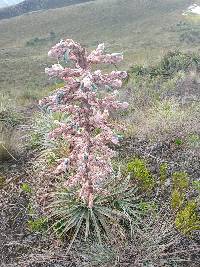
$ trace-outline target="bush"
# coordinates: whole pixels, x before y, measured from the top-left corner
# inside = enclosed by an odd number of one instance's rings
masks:
[[[160,163],[159,172],[159,176],[161,184],[164,184],[167,179],[168,165],[167,163],[162,163],[161,165]]]
[[[16,129],[14,127],[6,125],[0,121],[0,161],[5,161],[11,159],[15,159],[16,155],[20,153],[22,146],[22,144],[19,136]]]
[[[133,75],[137,77],[142,77],[149,76],[151,79],[155,77],[162,77],[168,79],[169,79],[175,76],[178,72],[182,71],[186,72],[192,69],[195,70],[199,71],[200,67],[200,57],[197,55],[188,53],[184,53],[177,51],[173,52],[168,52],[164,57],[157,65],[149,67],[135,66],[130,69],[129,74],[130,78]]]
[[[131,174],[131,177],[137,180],[142,189],[147,190],[145,191],[150,191],[154,188],[155,184],[155,180],[150,171],[147,167],[145,161],[141,159],[137,158],[135,158],[135,159],[129,162],[128,161],[127,168],[128,172],[132,173]]]
[[[26,46],[38,46],[43,45],[51,41],[54,41],[56,37],[56,33],[52,31],[49,34],[49,36],[43,38],[37,37],[35,37],[31,39],[26,42]]]
[[[187,200],[186,196],[186,192],[192,192],[192,187],[190,187],[189,180],[188,176],[186,172],[174,172],[172,176],[172,184],[173,188],[172,192],[171,201],[172,208],[177,212],[175,218],[175,224],[178,230],[184,234],[185,235],[191,234],[192,232],[200,229],[200,218],[198,214],[198,211],[197,200]]]
[[[23,183],[21,186],[21,190],[26,193],[30,194],[32,191],[32,190],[31,186],[27,183]]]
[[[44,219],[42,216],[41,218],[33,219],[29,220],[28,223],[28,228],[30,232],[41,232],[46,230],[47,224],[47,220],[44,216]]]
[[[183,206],[185,199],[185,194],[180,192],[179,190],[175,189],[172,192],[171,201],[171,205],[174,210],[181,210],[179,209]]]
[[[9,94],[0,94],[0,160],[2,160],[3,161],[15,157],[11,154],[17,154],[20,150],[20,142],[19,137],[17,134],[16,126],[17,126],[23,122],[23,117],[17,112],[17,108],[13,99],[10,98]]]
[[[197,203],[194,201],[189,201],[183,209],[178,212],[176,216],[175,223],[176,226],[179,231],[186,235],[190,234],[194,231],[200,230],[200,218],[198,214],[198,210]]]
[[[189,187],[189,181],[188,174],[185,172],[174,172],[172,176],[172,178],[173,188],[178,190],[183,191],[187,190]]]

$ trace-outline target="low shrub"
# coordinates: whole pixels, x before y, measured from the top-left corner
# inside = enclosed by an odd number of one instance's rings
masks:
[[[185,199],[185,193],[181,193],[178,189],[174,189],[172,192],[171,199],[171,205],[173,209],[177,211],[177,210],[181,210],[179,209],[183,206]]]
[[[22,116],[17,112],[17,108],[13,99],[10,98],[9,94],[6,93],[4,94],[1,93],[0,96],[0,160],[2,160],[3,161],[14,157],[13,155],[17,154],[20,150],[20,142],[19,137],[17,133],[16,126],[17,126],[23,122],[23,116]]]
[[[181,42],[186,42],[188,44],[198,44],[200,41],[200,31],[198,30],[191,30],[180,34],[180,38],[179,36]]]
[[[157,65],[149,67],[135,66],[130,69],[129,74],[129,76],[134,75],[138,77],[142,77],[149,76],[151,79],[155,77],[162,77],[168,79],[172,78],[174,75],[181,71],[182,71],[186,72],[192,69],[196,69],[198,71],[200,68],[200,58],[197,54],[184,53],[177,51],[174,52],[170,51],[163,58]]]
[[[174,172],[172,176],[172,182],[173,188],[178,190],[183,191],[187,190],[189,187],[189,178],[187,173],[185,172]]]
[[[168,169],[168,164],[166,163],[161,163],[159,167],[159,175],[160,183],[163,184],[165,183],[167,179]]]
[[[40,217],[42,218],[32,219],[27,222],[28,228],[30,232],[39,232],[37,233],[44,232],[46,230],[47,226],[47,219],[45,217],[43,218],[44,217]]]
[[[192,134],[189,134],[187,138],[187,143],[188,143],[190,147],[195,148],[199,148],[200,146],[200,136],[199,134],[195,134],[196,133]]]
[[[129,162],[128,161],[127,168],[128,172],[130,172],[132,178],[137,180],[139,182],[139,186],[141,186],[141,188],[147,191],[150,191],[154,188],[155,184],[155,180],[149,169],[147,168],[146,163],[144,160],[137,158],[136,158]]]
[[[43,38],[37,37],[35,37],[31,39],[26,42],[26,46],[38,46],[43,45],[51,41],[54,41],[56,37],[56,33],[52,31],[49,34],[49,36]]]
[[[200,230],[200,218],[198,214],[198,196],[197,194],[197,198],[189,199],[187,201],[187,197],[186,193],[192,192],[193,197],[194,195],[193,189],[189,182],[189,178],[186,172],[174,172],[172,176],[172,189],[171,202],[172,208],[176,211],[175,218],[175,224],[178,230],[185,235],[191,234],[195,231]]]
[[[0,176],[0,189],[2,189],[6,183],[6,177],[2,176]]]
[[[200,230],[200,217],[198,213],[198,207],[196,201],[188,201],[184,208],[179,211],[176,216],[175,223],[177,229],[185,235],[191,234],[193,231],[197,231]]]
[[[200,195],[200,181],[193,181],[192,185],[194,189],[198,191]]]
[[[23,183],[21,186],[21,190],[26,193],[30,194],[32,191],[32,190],[31,186],[27,183]]]

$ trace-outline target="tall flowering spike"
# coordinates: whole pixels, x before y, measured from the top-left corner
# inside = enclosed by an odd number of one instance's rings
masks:
[[[51,95],[40,101],[42,107],[52,111],[60,111],[68,114],[70,119],[64,123],[57,123],[58,127],[49,133],[49,137],[54,139],[60,137],[65,138],[72,149],[68,158],[61,159],[54,174],[59,174],[68,172],[69,176],[66,182],[66,186],[80,186],[79,196],[84,200],[90,208],[93,206],[94,193],[100,189],[102,181],[109,178],[113,171],[111,163],[111,160],[115,153],[109,146],[110,143],[118,144],[119,138],[109,120],[109,111],[121,108],[128,108],[127,102],[121,103],[116,100],[118,91],[116,89],[122,87],[122,79],[126,78],[127,74],[125,71],[113,71],[109,74],[103,74],[100,70],[92,71],[92,64],[103,63],[107,63],[111,64],[120,62],[123,58],[123,55],[119,53],[107,54],[104,53],[104,44],[98,45],[97,49],[88,54],[86,50],[79,44],[70,39],[62,40],[49,51],[48,55],[59,60],[59,64],[55,64],[50,68],[44,69],[50,78],[57,77],[65,81],[65,86],[57,90]],[[105,90],[102,98],[97,89],[110,88],[110,90]],[[72,63],[70,67],[66,67],[67,60]],[[60,65],[63,60],[65,66]]]

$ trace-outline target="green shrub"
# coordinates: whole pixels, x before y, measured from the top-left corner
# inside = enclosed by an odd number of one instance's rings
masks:
[[[161,165],[160,163],[159,172],[159,176],[161,184],[164,184],[167,179],[168,164],[166,163],[162,163]]]
[[[183,140],[180,138],[176,138],[174,141],[175,145],[180,146],[183,144]]]
[[[181,191],[187,190],[189,187],[189,178],[187,173],[185,172],[174,172],[172,176],[172,181],[174,190],[175,189],[177,189]]]
[[[142,212],[143,215],[145,215],[149,213],[150,212],[152,213],[157,211],[158,206],[157,205],[154,201],[150,202],[142,201],[139,203],[139,207]]]
[[[47,224],[47,218],[43,217],[35,219],[33,219],[29,220],[28,223],[28,227],[31,232],[40,232],[46,230]]]
[[[19,124],[23,121],[23,117],[17,112],[15,103],[14,99],[11,99],[9,94],[8,93],[2,94],[4,93],[0,93],[0,126],[2,125],[6,126],[11,127],[17,126]]]
[[[32,86],[25,88],[24,89],[20,94],[20,96],[18,98],[18,102],[22,105],[26,105],[32,103],[36,103],[36,101],[38,101],[39,96],[39,92],[35,90],[35,87],[38,85],[32,85]]]
[[[29,195],[32,191],[32,189],[28,183],[23,183],[21,186],[22,191],[26,192],[24,193],[29,193]]]
[[[200,40],[200,31],[198,30],[192,30],[185,32],[179,35],[181,36],[179,37],[181,42],[186,42],[188,44],[199,44]]]
[[[130,69],[129,74],[129,76],[133,75],[137,77],[140,77],[149,76],[151,79],[155,77],[162,77],[168,79],[172,78],[174,75],[181,71],[187,72],[191,69],[194,69],[199,70],[200,68],[200,59],[199,55],[197,55],[189,53],[184,53],[177,51],[173,52],[168,52],[163,58],[157,65],[148,67],[138,66],[134,66]]]
[[[178,230],[184,234],[186,234],[186,235],[191,233],[194,231],[200,230],[200,218],[198,214],[198,212],[197,203],[194,201],[189,201],[184,208],[177,213],[175,221],[175,224]]]
[[[16,127],[17,126],[23,122],[23,116],[18,113],[16,108],[15,101],[11,99],[9,94],[5,93],[6,94],[0,93],[0,160],[4,161],[11,158],[14,158],[13,153],[14,155],[19,152],[21,143],[18,139],[18,137]]]
[[[193,181],[192,184],[193,188],[199,192],[200,194],[200,181]]]
[[[18,125],[23,121],[23,117],[18,114],[19,113],[13,110],[9,110],[9,109],[3,112],[0,112],[0,123],[5,125],[6,126],[10,127],[14,127]]]
[[[183,205],[185,198],[185,194],[180,192],[180,191],[176,189],[172,191],[171,200],[171,205],[174,210],[179,210]]]
[[[131,177],[136,179],[139,183],[142,188],[143,189],[147,191],[151,190],[154,188],[155,184],[155,180],[150,171],[147,167],[145,161],[141,159],[137,158],[135,158],[135,159],[129,162],[128,161],[127,168],[128,172],[132,173],[131,174]]]
[[[11,159],[15,159],[15,157],[20,151],[21,146],[22,144],[18,134],[17,135],[17,130],[13,127],[0,122],[0,161],[5,161]]]
[[[47,43],[51,41],[52,43],[53,39],[54,41],[56,37],[56,33],[52,31],[48,34],[50,35],[43,38],[37,37],[35,37],[31,39],[26,42],[26,46],[39,46]]]

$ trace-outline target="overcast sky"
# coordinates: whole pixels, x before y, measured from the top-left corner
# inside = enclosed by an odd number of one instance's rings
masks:
[[[3,7],[11,5],[16,4],[23,1],[24,0],[0,0],[0,7]]]

